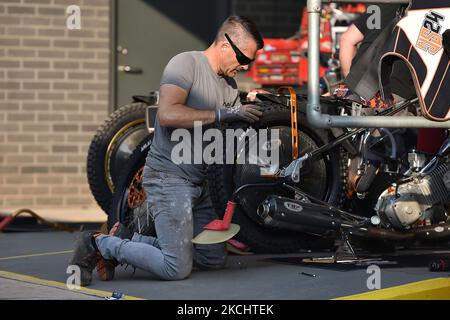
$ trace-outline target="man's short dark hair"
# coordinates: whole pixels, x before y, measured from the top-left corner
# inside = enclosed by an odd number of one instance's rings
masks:
[[[262,49],[264,45],[263,39],[261,35],[257,29],[256,24],[252,20],[247,17],[242,16],[232,15],[226,19],[217,33],[215,41],[216,43],[220,41],[225,39],[224,33],[229,34],[233,41],[237,43],[242,43],[243,39],[249,36],[255,41],[257,45],[257,49]],[[243,30],[245,34],[241,34]]]

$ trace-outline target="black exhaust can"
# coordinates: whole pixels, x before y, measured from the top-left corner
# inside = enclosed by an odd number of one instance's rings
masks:
[[[302,202],[288,198],[278,196],[274,195],[270,195],[259,205],[257,213],[263,220],[265,225],[269,227],[298,231],[325,236],[334,234],[341,229],[341,220],[337,215],[326,208],[326,206]]]

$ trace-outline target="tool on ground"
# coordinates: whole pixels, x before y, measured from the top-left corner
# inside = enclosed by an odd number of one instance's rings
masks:
[[[105,300],[119,300],[123,299],[125,295],[121,292],[114,291],[110,297],[105,297]]]
[[[302,272],[299,274],[305,275],[311,277],[317,277],[315,276],[317,275],[304,272]]]
[[[450,269],[450,260],[446,259],[438,259],[431,261],[429,264],[429,270],[432,271],[449,271]]]

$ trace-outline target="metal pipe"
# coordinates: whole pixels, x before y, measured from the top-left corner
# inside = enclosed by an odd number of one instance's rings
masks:
[[[333,141],[316,149],[311,152],[309,157],[312,158],[335,147],[337,145],[343,142],[349,138],[366,130],[366,128],[358,128],[343,134],[339,136]],[[414,99],[409,102],[401,102],[389,109],[381,111],[377,116],[379,117],[383,115],[387,116],[391,116],[403,110],[412,103],[412,101],[416,101],[418,99]]]
[[[421,117],[405,116],[394,117],[378,116],[330,116],[321,112],[322,108],[320,103],[319,70],[319,59],[320,51],[319,47],[320,31],[320,17],[322,6],[322,0],[307,0],[308,24],[308,35],[309,39],[308,46],[308,91],[307,114],[308,122],[317,127],[322,128],[338,127],[353,128],[377,128],[381,127],[388,128],[450,128],[450,121],[442,122],[434,122]],[[398,0],[386,1],[382,0],[374,1],[364,1],[355,1],[353,2],[366,3],[371,3],[375,2],[382,3],[407,3],[410,1]],[[352,1],[327,0],[326,3],[333,2],[339,3]]]
[[[450,237],[450,223],[445,223],[443,224],[436,224],[429,226],[421,227],[416,229],[401,231],[379,228],[370,227],[366,228],[357,228],[349,227],[349,233],[355,235],[363,237],[374,238],[397,241],[412,240],[428,240],[441,239]]]

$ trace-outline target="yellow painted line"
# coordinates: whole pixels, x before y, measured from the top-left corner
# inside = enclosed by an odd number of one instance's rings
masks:
[[[97,296],[106,297],[110,297],[112,294],[112,292],[81,287],[80,289],[72,290],[68,289],[66,283],[38,278],[22,274],[6,271],[0,270],[0,277],[2,276],[6,278],[14,280],[18,280],[32,282],[36,284],[40,284],[63,289],[73,292],[87,293],[94,294]],[[145,299],[127,295],[125,295],[124,298],[126,300],[145,300]]]
[[[16,256],[6,257],[0,258],[0,261],[10,260],[27,258],[34,257],[47,256],[63,254],[71,253],[74,251],[72,250],[68,250],[66,251],[61,251],[53,252],[41,253],[25,255]]]
[[[450,278],[434,278],[436,279],[431,279],[385,289],[375,290],[370,292],[337,298],[333,300],[450,300]]]

